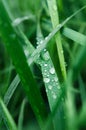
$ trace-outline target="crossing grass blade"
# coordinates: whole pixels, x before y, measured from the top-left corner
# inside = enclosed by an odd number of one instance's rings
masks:
[[[39,58],[38,59],[38,63],[41,67],[42,75],[43,75],[43,79],[44,83],[47,96],[51,112],[52,113],[54,106],[55,108],[56,102],[60,94],[61,90],[58,78],[55,71],[54,66],[48,51],[47,48],[43,50],[42,50]],[[42,34],[39,22],[38,21],[37,36],[38,37],[37,40],[41,35],[41,42],[43,39],[43,34]],[[56,119],[56,116],[59,114],[55,114],[57,115],[52,119],[53,125],[55,128],[55,123],[54,123]],[[39,45],[41,43],[40,41]]]

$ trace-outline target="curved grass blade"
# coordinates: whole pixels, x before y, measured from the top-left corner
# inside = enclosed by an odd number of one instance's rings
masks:
[[[18,130],[14,121],[12,117],[8,111],[2,99],[0,97],[0,114],[2,117],[6,126],[8,130]]]
[[[20,80],[19,81],[19,76],[17,75],[13,81],[11,83],[6,93],[5,92],[4,101],[5,105],[9,105],[8,104],[14,93],[16,89],[19,84]]]

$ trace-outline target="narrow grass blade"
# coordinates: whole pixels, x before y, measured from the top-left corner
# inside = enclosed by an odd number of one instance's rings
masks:
[[[0,97],[0,114],[2,117],[8,130],[18,130],[14,121],[12,117],[8,111],[4,103]]]
[[[24,99],[21,105],[20,114],[19,113],[18,124],[18,130],[23,130],[23,122],[24,114],[24,110],[26,102],[26,99]]]
[[[46,112],[45,104],[44,103],[39,90],[35,80],[34,79],[31,71],[29,65],[28,67],[27,61],[22,48],[20,42],[19,38],[15,31],[15,30],[11,24],[11,21],[7,13],[6,12],[5,7],[4,9],[3,1],[0,1],[0,29],[1,37],[3,40],[12,59],[14,63],[14,65],[19,75],[23,85],[23,87],[27,95],[32,108],[35,114],[41,128],[42,129],[43,124],[44,126],[44,122],[45,120],[47,115]],[[21,61],[18,60],[22,59],[21,60]]]
[[[81,45],[85,46],[86,44],[86,36],[76,31],[69,28],[64,28],[62,34],[63,32],[63,35],[77,43],[79,43]]]
[[[6,93],[5,92],[4,101],[5,105],[9,105],[8,104],[14,93],[20,81],[19,78],[19,76],[17,75],[10,85]]]
[[[61,38],[60,32],[58,32],[55,37],[55,39],[57,47],[58,55],[60,66],[61,71],[63,78],[63,80],[66,79],[66,71],[64,59],[63,51],[62,47]],[[57,7],[56,0],[51,0],[53,1],[47,0],[48,5],[49,9],[49,11],[52,23],[54,30],[58,24],[59,26],[59,19]]]

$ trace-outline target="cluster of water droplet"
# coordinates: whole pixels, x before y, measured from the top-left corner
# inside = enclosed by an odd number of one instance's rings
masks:
[[[54,104],[56,100],[54,100],[58,98],[56,97],[60,96],[58,94],[60,90],[60,88],[58,80],[54,67],[51,59],[48,51],[46,50],[48,49],[45,49],[41,52],[40,57],[41,62],[40,63],[42,71],[44,83],[45,83],[46,91],[46,92],[48,96],[48,98],[51,98],[49,100],[53,99],[52,100],[52,101]]]

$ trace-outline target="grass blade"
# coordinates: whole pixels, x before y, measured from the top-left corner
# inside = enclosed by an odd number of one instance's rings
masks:
[[[7,109],[4,103],[0,97],[0,115],[2,115],[2,117],[4,120],[6,126],[8,130],[18,130],[15,123]]]
[[[66,70],[65,65],[63,52],[61,40],[60,32],[58,32],[55,37],[56,44],[57,46],[58,56],[60,64],[60,68],[62,73],[63,79],[66,79]],[[59,19],[57,7],[56,0],[51,0],[53,1],[47,0],[48,5],[49,9],[49,11],[52,23],[54,30],[58,24],[59,26]]]
[[[18,35],[16,33],[14,28],[12,27],[10,18],[9,18],[8,14],[7,14],[2,1],[0,1],[0,29],[1,37],[4,41],[9,53],[10,54],[13,61],[16,69],[19,75],[24,87],[24,89],[28,97],[29,101],[36,116],[38,121],[41,128],[42,129],[43,124],[44,126],[44,122],[46,118],[46,109],[42,98],[39,90],[35,80],[34,79],[31,71],[27,63],[27,61],[22,48],[20,43]],[[21,62],[18,60],[21,59]],[[29,81],[28,79],[29,77]]]
[[[17,75],[10,85],[6,93],[5,92],[4,101],[5,105],[9,105],[8,104],[14,93],[20,81],[18,75]]]
[[[23,124],[24,112],[25,105],[26,103],[26,99],[24,99],[21,105],[20,114],[19,113],[18,126],[18,130],[23,130],[23,126],[22,128]]]
[[[62,34],[63,32],[63,35],[72,40],[76,42],[76,43],[80,43],[79,44],[84,46],[85,44],[86,46],[86,36],[76,31],[69,28],[64,28]]]

